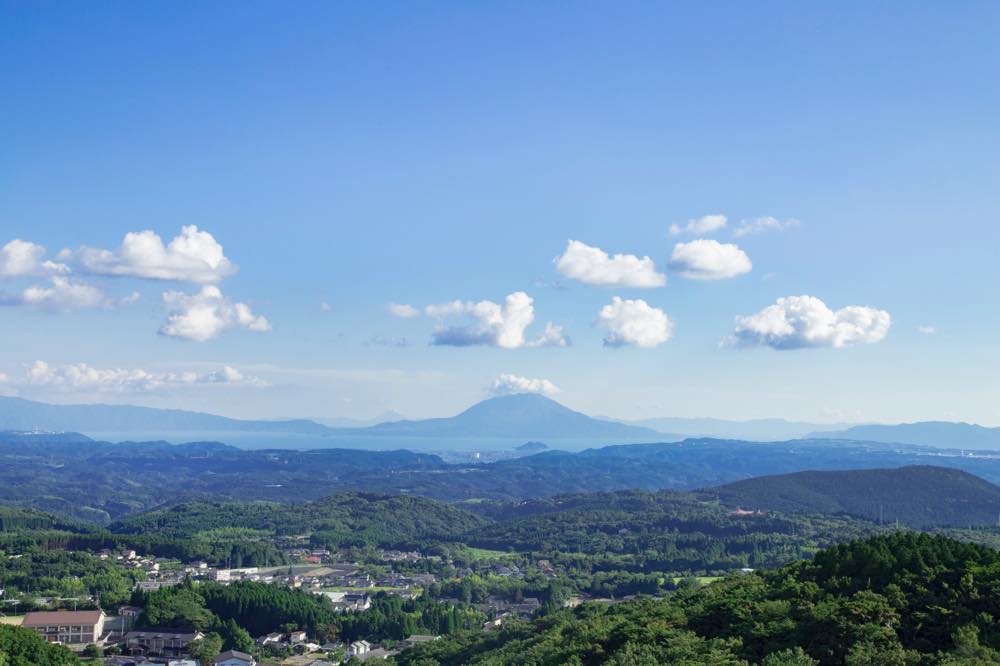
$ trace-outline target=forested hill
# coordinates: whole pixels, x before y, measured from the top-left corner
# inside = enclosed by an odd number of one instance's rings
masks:
[[[424,643],[395,657],[399,666],[533,664],[541,666],[577,664],[728,666],[823,666],[862,665],[987,666],[1000,663],[1000,599],[995,592],[1000,583],[1000,554],[993,550],[944,538],[910,533],[899,533],[829,548],[809,562],[796,563],[776,571],[732,576],[703,588],[683,591],[664,600],[640,600],[609,607],[588,603],[573,611],[556,611],[526,624],[513,622],[494,632],[460,634]]]
[[[955,469],[922,465],[897,468],[838,471],[809,471],[753,478],[704,491],[701,496],[718,498],[725,505],[751,510],[760,509],[804,513],[845,514],[885,523],[897,521],[916,528],[943,526],[996,526],[1000,515],[1000,487],[971,474]]]
[[[418,540],[450,540],[487,524],[487,520],[462,508],[418,497],[396,496],[361,493],[344,493],[305,504],[282,504],[266,502],[197,502],[180,504],[169,508],[133,516],[111,525],[109,529],[115,534],[156,535],[179,539],[204,538],[220,528],[249,530],[274,535],[315,534],[322,542],[340,545],[371,544],[394,545],[414,542]]]
[[[6,506],[0,506],[0,533],[42,530],[54,530],[75,532],[81,530],[80,526],[72,522],[42,511],[30,508],[22,508]]]

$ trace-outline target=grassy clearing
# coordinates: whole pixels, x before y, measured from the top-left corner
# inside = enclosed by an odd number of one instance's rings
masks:
[[[518,556],[518,553],[504,551],[470,547],[466,548],[472,555],[475,560],[502,559],[510,559]]]
[[[681,581],[687,578],[692,578],[696,580],[700,585],[707,585],[723,578],[719,576],[694,576],[692,577],[673,577],[673,583],[676,585]]]

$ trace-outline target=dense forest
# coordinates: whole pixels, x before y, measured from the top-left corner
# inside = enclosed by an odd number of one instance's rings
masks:
[[[512,623],[496,632],[467,633],[418,646],[396,657],[402,666],[534,664],[625,664],[640,666],[672,663],[687,664],[790,666],[826,665],[871,666],[1000,664],[1000,595],[1000,554],[991,549],[926,534],[898,533],[836,546],[818,553],[812,561],[795,563],[773,571],[731,576],[703,588],[681,590],[664,600],[643,599],[611,607],[593,604],[547,614],[532,622]]]

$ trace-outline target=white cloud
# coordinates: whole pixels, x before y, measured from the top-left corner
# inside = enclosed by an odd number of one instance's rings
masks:
[[[330,312],[332,309],[331,305],[327,302],[324,301],[319,304],[319,308],[321,312]]]
[[[141,300],[142,297],[140,293],[136,291],[134,291],[129,294],[123,297],[118,300],[118,304],[123,305],[131,305],[136,303]]]
[[[695,235],[707,234],[721,229],[727,225],[727,218],[725,215],[717,214],[715,215],[706,215],[699,218],[691,219],[683,226],[676,224],[671,225],[669,231],[671,235],[680,235],[682,234]]]
[[[938,331],[936,327],[932,325],[920,325],[916,328],[918,332],[925,335],[934,335],[938,333]]]
[[[546,395],[553,395],[560,392],[559,388],[548,379],[536,378],[529,378],[509,373],[503,373],[494,380],[489,390],[494,395],[507,395],[519,393],[538,393]]]
[[[427,316],[441,319],[450,316],[466,312],[473,305],[458,300],[454,300],[450,302],[441,304],[432,304],[425,307],[424,312]]]
[[[527,342],[525,346],[532,347],[565,347],[569,346],[570,342],[569,338],[565,335],[564,328],[551,322],[547,322],[541,335]]]
[[[19,296],[9,296],[3,297],[3,303],[9,305],[28,305],[52,310],[65,311],[78,309],[108,307],[111,303],[105,296],[101,290],[89,284],[60,276],[52,276],[48,286],[36,285],[27,287]]]
[[[604,340],[604,345],[612,347],[632,346],[642,348],[653,348],[667,341],[672,335],[673,323],[663,310],[651,306],[642,299],[624,300],[616,296],[610,304],[604,306],[598,314],[597,323],[609,331]]]
[[[526,339],[525,332],[534,320],[533,299],[524,292],[514,292],[506,297],[503,305],[487,300],[472,302],[453,301],[442,305],[428,305],[424,312],[429,316],[443,318],[459,314],[472,315],[473,323],[463,326],[441,327],[433,334],[432,345],[458,346],[487,345],[507,349],[544,346],[564,346],[568,344],[561,328],[552,324],[547,324],[544,333],[536,339]]]
[[[67,273],[69,269],[65,264],[44,260],[45,248],[37,244],[19,239],[15,239],[0,247],[0,278],[9,278]]]
[[[230,366],[200,374],[193,371],[156,373],[140,369],[126,369],[122,368],[100,369],[81,363],[53,366],[38,359],[26,369],[21,385],[62,392],[135,393],[205,385],[249,386],[254,387],[268,386],[266,381],[247,376]]]
[[[73,262],[86,272],[103,275],[126,276],[150,279],[185,281],[200,283],[215,283],[237,270],[224,253],[223,247],[209,232],[200,230],[194,225],[182,226],[181,233],[165,246],[160,236],[151,230],[127,233],[117,251],[87,247],[82,247],[74,251],[64,250],[59,254],[60,259]]]
[[[888,312],[870,307],[850,306],[833,311],[821,300],[811,296],[803,295],[780,298],[773,304],[753,315],[737,317],[737,326],[729,342],[741,346],[766,346],[779,350],[786,350],[810,347],[826,347],[841,348],[860,343],[874,343],[880,341],[886,336],[891,324],[891,318]]]
[[[159,331],[163,335],[197,341],[206,341],[213,338],[226,328],[239,327],[253,331],[262,332],[271,330],[271,325],[265,317],[254,315],[249,306],[244,303],[233,303],[226,299],[217,287],[209,285],[203,287],[198,293],[190,295],[178,291],[164,292],[163,298],[170,311],[167,321]]]
[[[742,220],[737,228],[733,232],[735,236],[740,237],[751,234],[754,234],[766,231],[782,231],[800,224],[799,220],[792,218],[783,220],[770,216],[764,216],[749,220]]]
[[[656,271],[654,262],[647,255],[641,258],[635,255],[617,254],[610,256],[600,248],[589,246],[577,240],[570,240],[564,253],[554,260],[557,270],[566,277],[590,285],[628,287],[660,287],[666,284],[666,276]]]
[[[675,245],[670,262],[671,270],[688,279],[709,280],[730,278],[749,272],[752,268],[752,263],[744,251],[734,244],[724,244],[708,239],[700,239]]]
[[[411,305],[405,304],[389,303],[386,307],[389,312],[394,316],[402,318],[412,318],[420,315],[420,311]]]
[[[8,376],[4,373],[0,372],[0,396],[16,396],[18,392],[17,388],[13,384]]]

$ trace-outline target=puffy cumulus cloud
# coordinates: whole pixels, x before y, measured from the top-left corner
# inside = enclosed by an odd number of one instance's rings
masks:
[[[561,391],[551,380],[540,378],[530,378],[508,373],[503,373],[493,381],[489,389],[490,393],[494,395],[509,395],[519,393],[537,393],[545,395],[553,395]]]
[[[81,363],[53,366],[41,360],[37,360],[26,369],[21,385],[63,392],[116,393],[135,393],[205,385],[218,385],[259,387],[269,385],[265,381],[245,375],[230,365],[205,373],[199,373],[190,371],[157,373],[139,369],[112,368],[108,369],[95,368],[85,363]]]
[[[666,284],[666,277],[657,271],[653,260],[646,256],[640,258],[636,255],[618,254],[611,256],[600,248],[589,246],[577,240],[570,240],[563,254],[554,259],[557,270],[566,277],[589,285],[627,287],[660,287]]]
[[[738,317],[735,332],[728,342],[740,346],[765,346],[780,350],[787,350],[811,347],[826,347],[841,348],[861,343],[874,343],[880,341],[886,336],[891,324],[891,318],[888,312],[870,307],[850,306],[833,311],[822,300],[811,296],[803,295],[779,298],[775,303],[752,315]]]
[[[420,311],[411,305],[407,304],[389,303],[386,307],[389,313],[396,317],[405,318],[412,318],[420,315]]]
[[[728,221],[725,215],[717,214],[715,215],[707,215],[697,218],[688,220],[685,225],[671,224],[669,231],[671,235],[679,235],[683,234],[694,235],[699,235],[711,233],[719,230],[725,227]]]
[[[641,348],[653,348],[667,341],[672,335],[673,323],[663,310],[651,306],[642,299],[628,300],[615,296],[610,304],[604,306],[598,314],[597,324],[605,328],[608,332],[604,339],[604,345],[611,347],[631,346]]]
[[[201,283],[215,283],[235,271],[235,267],[225,255],[223,247],[209,232],[200,230],[194,225],[182,226],[181,233],[165,245],[160,236],[151,230],[127,233],[118,249],[114,251],[84,246],[76,250],[63,250],[58,257],[77,265],[82,271],[102,275],[125,276],[161,280],[171,280]]]
[[[65,264],[49,261],[43,259],[46,251],[43,246],[19,239],[13,239],[0,248],[0,278],[10,278],[68,273],[69,269]]]
[[[709,280],[730,278],[749,272],[752,268],[752,263],[744,251],[734,244],[725,244],[709,239],[699,239],[684,243],[677,243],[674,248],[669,265],[671,270],[688,279]]]
[[[166,323],[159,329],[162,335],[201,342],[214,338],[222,331],[229,328],[238,327],[257,332],[271,331],[271,325],[265,317],[255,315],[246,303],[233,303],[224,297],[221,291],[215,286],[207,285],[195,294],[191,295],[175,291],[163,293],[164,302],[170,311]]]
[[[433,334],[432,345],[460,346],[486,345],[507,349],[546,346],[565,346],[569,343],[560,327],[548,323],[542,335],[533,339],[527,339],[525,332],[535,319],[533,300],[526,292],[514,292],[506,297],[503,305],[487,300],[476,302],[455,301],[441,305],[430,305],[425,308],[425,314],[442,319],[461,314],[471,316],[473,322],[467,325],[446,327],[442,324]]]
[[[768,231],[782,231],[800,224],[799,220],[792,218],[783,220],[770,216],[764,216],[749,220],[742,220],[739,225],[734,231],[734,235],[738,237]]]

